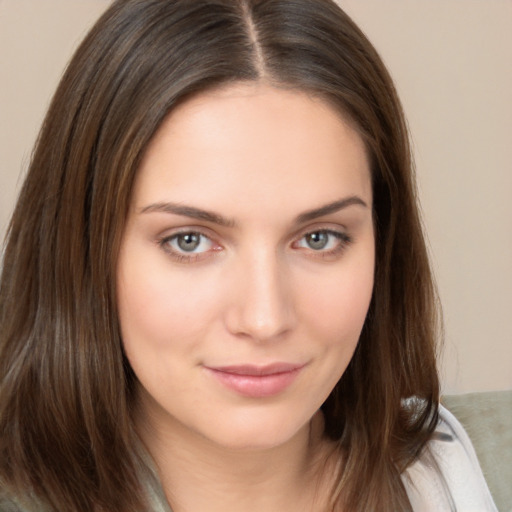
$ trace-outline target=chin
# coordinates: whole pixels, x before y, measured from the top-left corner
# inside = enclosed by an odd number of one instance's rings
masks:
[[[261,451],[273,449],[282,446],[309,435],[310,417],[297,419],[278,417],[269,417],[265,418],[265,414],[250,414],[246,416],[238,417],[229,422],[211,424],[206,438],[225,449],[240,451]]]

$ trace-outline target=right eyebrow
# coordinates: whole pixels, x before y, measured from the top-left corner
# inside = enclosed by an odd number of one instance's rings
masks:
[[[152,213],[156,212],[163,213],[168,213],[187,217],[208,222],[226,227],[235,227],[235,222],[231,219],[226,218],[214,212],[190,206],[183,205],[178,203],[166,202],[159,202],[151,204],[140,209],[139,213]]]

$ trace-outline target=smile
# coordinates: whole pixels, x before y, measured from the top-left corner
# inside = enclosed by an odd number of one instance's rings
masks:
[[[218,382],[233,391],[244,396],[254,398],[262,398],[276,395],[286,390],[294,381],[305,365],[301,365],[285,363],[277,363],[269,365],[263,366],[246,365],[242,365],[218,367],[204,367]]]

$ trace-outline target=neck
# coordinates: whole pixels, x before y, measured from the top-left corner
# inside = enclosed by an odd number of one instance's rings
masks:
[[[146,420],[138,422],[139,433],[156,464],[164,491],[174,512],[223,512],[240,509],[246,512],[274,512],[322,510],[327,493],[325,479],[320,478],[330,446],[322,438],[323,422],[320,412],[293,437],[281,445],[263,449],[238,449],[221,446],[175,422],[163,428],[155,429],[153,423]],[[323,480],[322,490],[318,483]]]

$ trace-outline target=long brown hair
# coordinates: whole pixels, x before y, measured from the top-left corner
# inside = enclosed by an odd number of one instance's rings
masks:
[[[341,452],[338,484],[332,494],[332,509],[394,511],[411,509],[400,475],[421,452],[436,423],[439,386],[436,365],[436,301],[418,210],[406,124],[392,81],[375,49],[345,13],[329,0],[118,0],[103,14],[74,55],[50,104],[8,232],[0,288],[0,486],[28,509],[35,504],[52,511],[147,511],[139,468],[141,464],[131,417],[134,376],[123,354],[116,309],[115,282],[116,261],[135,174],[145,149],[163,119],[176,105],[192,95],[230,82],[258,80],[319,95],[340,110],[356,127],[365,142],[371,160],[376,234],[376,268],[374,295],[359,344],[350,365],[323,407],[327,436],[336,441]],[[405,398],[417,397],[405,407]]]

